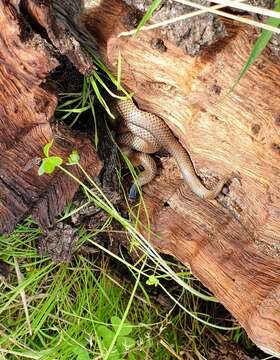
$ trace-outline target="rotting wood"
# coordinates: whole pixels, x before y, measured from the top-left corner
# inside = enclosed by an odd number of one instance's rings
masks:
[[[171,158],[163,162],[163,169],[154,182],[144,188],[145,200],[149,210],[153,234],[151,241],[161,251],[171,254],[190,267],[194,273],[218,298],[232,313],[244,328],[253,341],[266,352],[280,356],[280,251],[280,229],[279,144],[280,122],[279,87],[280,65],[265,53],[252,67],[233,92],[226,96],[248,56],[257,32],[235,23],[226,22],[228,37],[209,48],[195,58],[188,56],[168,42],[160,39],[163,44],[159,49],[152,45],[154,39],[159,39],[158,31],[143,32],[137,37],[116,37],[120,32],[130,30],[133,25],[133,10],[119,0],[111,1],[100,1],[83,15],[83,22],[96,38],[108,66],[115,72],[120,51],[122,59],[122,79],[125,86],[135,93],[137,102],[141,108],[156,114],[164,119],[189,152],[198,173],[209,187],[219,178],[227,174],[232,178],[227,196],[220,195],[219,201],[205,202],[194,196],[184,184]]]
[[[43,146],[54,139],[54,145],[51,151],[65,160],[73,149],[77,149],[81,158],[81,164],[92,177],[96,176],[100,169],[101,165],[89,139],[77,132],[71,132],[63,127],[50,125],[57,103],[57,97],[46,80],[48,76],[59,64],[57,57],[59,54],[51,44],[32,30],[26,19],[10,1],[1,1],[0,6],[0,113],[0,148],[1,152],[0,173],[0,234],[12,231],[17,222],[30,214],[46,229],[53,225],[56,215],[62,211],[67,201],[71,200],[79,185],[68,176],[58,171],[51,175],[38,176],[38,162],[42,155]],[[88,73],[92,67],[76,40],[74,46],[64,47],[71,43],[70,35],[64,35],[65,45],[62,41],[58,43],[60,52],[65,51],[82,73]],[[61,33],[63,28],[58,26],[53,17],[48,24],[59,28]],[[81,177],[80,173],[74,165],[71,169],[74,175]]]
[[[203,14],[179,21],[169,25],[159,27],[160,35],[189,54],[193,56],[199,53],[204,48],[209,46],[218,40],[224,38],[226,34],[224,25],[220,18],[209,12],[204,12]],[[161,2],[153,14],[149,22],[158,23],[171,19],[177,18],[186,14],[194,12],[196,9],[178,2],[162,1]],[[143,18],[143,12],[146,12],[154,0],[123,0],[129,5],[133,6],[140,11],[139,18]],[[206,0],[197,0],[196,3],[203,6],[211,6],[210,2]]]

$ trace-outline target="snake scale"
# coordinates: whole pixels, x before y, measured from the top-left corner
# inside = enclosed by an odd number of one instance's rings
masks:
[[[155,161],[149,154],[154,153],[161,148],[167,150],[170,155],[174,157],[180,170],[185,182],[195,194],[204,199],[214,199],[221,191],[227,179],[223,177],[213,189],[209,190],[203,185],[195,172],[192,162],[188,153],[176,138],[163,120],[159,117],[151,113],[139,109],[131,99],[126,100],[114,99],[112,105],[114,114],[121,123],[126,132],[120,134],[117,140],[122,149],[135,166],[142,165],[144,169],[140,174],[138,178],[138,185],[142,186],[150,182],[155,176],[157,171],[157,167]],[[137,188],[134,183],[130,190],[129,195],[130,199],[135,199],[137,195]]]

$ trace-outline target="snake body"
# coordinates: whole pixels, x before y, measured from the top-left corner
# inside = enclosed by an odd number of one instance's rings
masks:
[[[118,100],[113,101],[114,112],[122,121],[128,132],[124,133],[119,136],[118,141],[122,148],[125,149],[128,156],[136,166],[140,164],[145,168],[138,178],[138,182],[140,186],[147,184],[155,177],[157,169],[155,162],[149,154],[157,151],[161,148],[166,149],[170,155],[174,157],[185,181],[193,192],[200,197],[204,199],[214,199],[221,191],[227,179],[223,177],[213,190],[208,190],[201,182],[196,174],[190,158],[187,152],[175,137],[164,121],[159,117],[151,113],[140,110],[132,100]],[[136,186],[131,187],[130,196],[132,198],[136,196]]]

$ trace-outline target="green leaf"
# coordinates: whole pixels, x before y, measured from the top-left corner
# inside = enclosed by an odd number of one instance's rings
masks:
[[[52,140],[44,146],[43,151],[44,155],[47,157],[49,157],[49,152],[53,144],[53,140]]]
[[[156,276],[152,275],[151,275],[146,282],[147,285],[152,285],[157,286],[159,283],[159,281]]]
[[[254,46],[250,55],[247,61],[243,67],[238,77],[231,90],[232,91],[237,84],[247,71],[249,68],[266,47],[271,38],[273,34],[273,32],[268,30],[262,30],[262,31]],[[272,26],[277,27],[280,23],[280,19],[271,17],[269,17],[266,21],[265,23]],[[276,0],[276,4],[274,11],[280,12],[280,0]]]
[[[45,173],[49,174],[53,172],[55,168],[55,167],[51,159],[49,158],[47,158],[43,160],[44,165],[44,169]]]
[[[125,322],[120,330],[119,334],[120,338],[121,336],[125,336],[130,334],[132,330],[132,327],[130,323],[129,322]],[[116,332],[120,325],[121,321],[121,319],[120,318],[116,316],[112,316],[111,320],[112,326],[115,332]]]
[[[77,360],[90,360],[90,359],[89,355],[87,351],[83,349],[84,350],[80,352],[77,357]]]
[[[73,150],[71,154],[69,155],[68,160],[68,164],[73,165],[77,164],[79,162],[80,158],[80,157],[77,150]]]
[[[133,348],[135,346],[136,342],[133,338],[129,337],[125,337],[123,336],[118,338],[116,343],[118,348],[121,353],[127,352],[128,350]]]
[[[39,167],[38,174],[41,175],[45,173],[50,174],[55,170],[55,168],[63,163],[63,161],[60,157],[56,156],[53,156],[43,159],[41,166]]]
[[[142,26],[144,26],[146,22],[150,19],[153,13],[159,5],[160,4],[162,0],[154,0],[146,12],[144,16],[137,27],[137,29],[135,35],[136,36],[139,32]]]
[[[52,162],[54,166],[60,166],[63,162],[62,158],[58,156],[52,156],[48,158],[52,161]]]
[[[52,163],[53,169],[52,171],[54,171],[54,169],[58,166],[60,166],[63,162],[63,161],[60,157],[56,156],[52,156],[47,159]]]
[[[97,327],[97,331],[96,329],[98,335],[101,339],[101,341],[105,348],[108,349],[113,340],[115,333],[107,327],[103,325],[101,325]]]
[[[99,325],[96,330],[97,334],[100,338],[101,344],[105,351],[108,350],[114,338],[115,334],[114,332],[107,327],[103,325]],[[119,351],[115,345],[107,359],[110,360],[119,360],[121,359]]]
[[[77,356],[76,360],[90,360],[89,354],[87,350],[86,349],[79,346],[73,346],[73,351]]]
[[[115,347],[117,346],[114,346],[110,354],[107,358],[109,360],[123,360],[123,358],[121,358],[120,354],[117,348]]]

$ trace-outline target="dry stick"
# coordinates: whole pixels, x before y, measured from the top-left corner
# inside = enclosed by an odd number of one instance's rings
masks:
[[[277,33],[280,33],[280,29],[266,24],[260,23],[255,21],[230,14],[216,10],[225,7],[224,5],[217,5],[210,7],[206,7],[189,1],[181,0],[175,0],[178,2],[182,3],[191,7],[202,9],[189,13],[160,22],[151,25],[147,25],[140,28],[140,31],[145,31],[157,28],[166,26],[173,23],[203,14],[208,12],[212,13],[244,23],[257,27]],[[137,28],[127,32],[121,32],[117,37],[126,36],[130,36],[136,34]],[[246,1],[244,0],[236,1],[231,4]]]
[[[258,14],[276,18],[280,19],[280,13],[276,11],[260,7],[254,6],[247,4],[236,3],[235,1],[229,0],[207,0],[207,1],[218,4],[231,7],[237,9],[243,10],[249,12],[257,13]],[[179,2],[184,3],[184,1],[176,0],[175,1]]]
[[[212,13],[218,15],[245,23],[254,26],[267,30],[277,33],[280,33],[280,29],[276,27],[272,26],[259,22],[231,14],[225,13],[225,12],[213,9],[215,7],[206,7],[192,2],[187,0],[174,0],[177,2],[193,7],[197,8],[202,9],[208,8],[210,13]],[[239,3],[234,1],[233,1],[229,3],[231,3],[231,7],[233,7],[234,3]],[[273,12],[276,13],[278,12]],[[279,17],[279,12],[278,15]]]
[[[159,343],[175,358],[179,360],[183,360],[183,358],[176,353],[163,339],[160,339]]]

